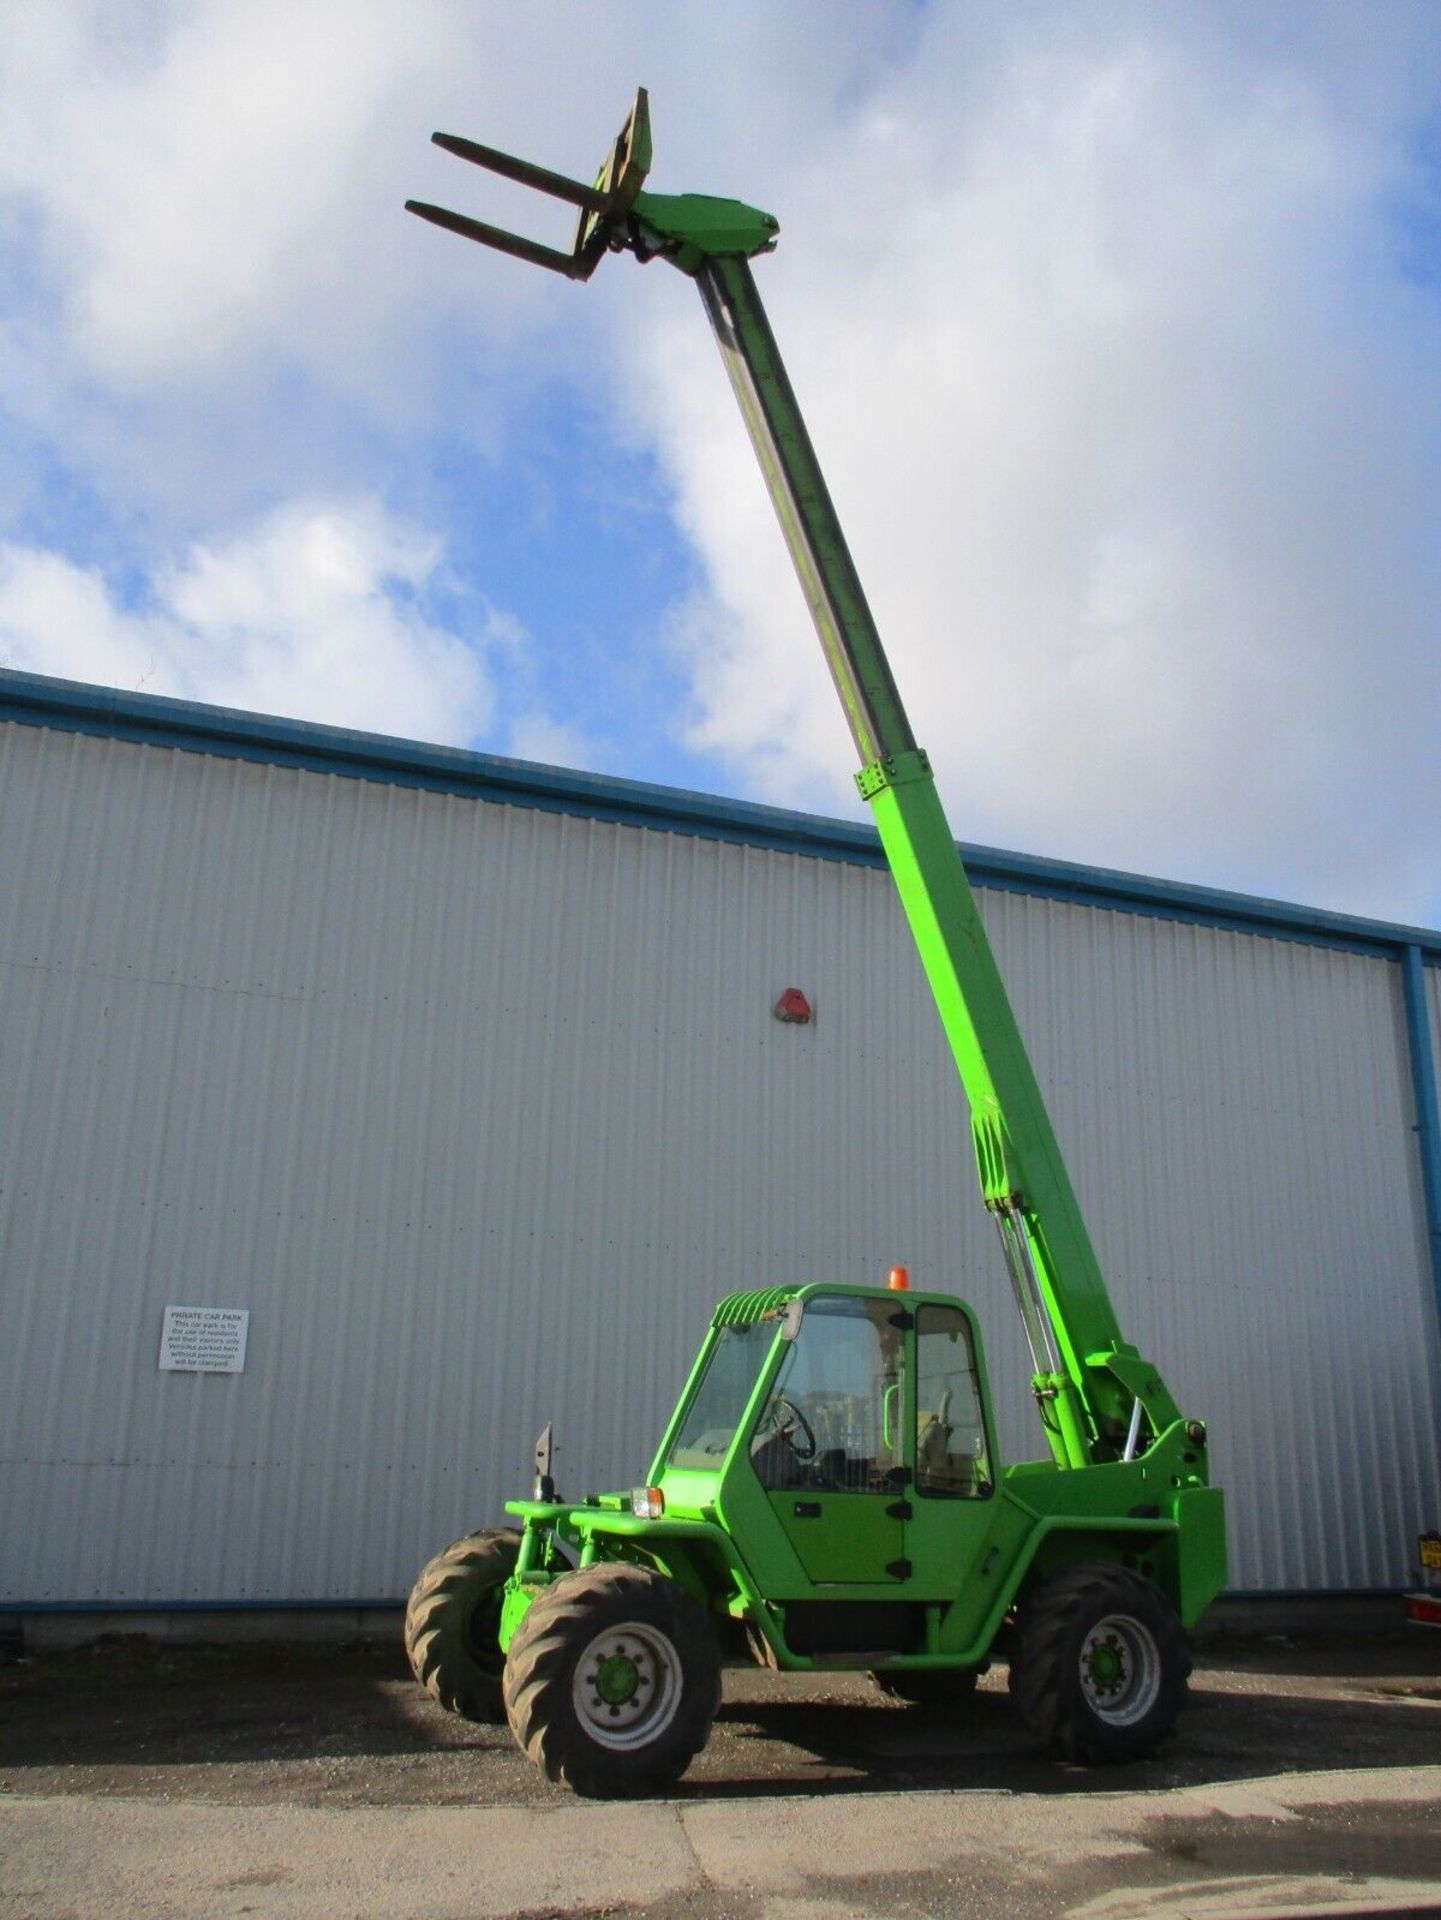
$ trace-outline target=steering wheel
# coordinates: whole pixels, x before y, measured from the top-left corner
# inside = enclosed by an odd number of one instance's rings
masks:
[[[769,1423],[779,1437],[784,1439],[800,1463],[808,1464],[814,1461],[818,1452],[818,1441],[814,1430],[805,1414],[792,1399],[779,1394],[770,1405]],[[782,1413],[790,1417],[781,1419]]]

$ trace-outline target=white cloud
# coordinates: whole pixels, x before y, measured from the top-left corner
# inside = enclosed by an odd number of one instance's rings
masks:
[[[478,649],[427,619],[419,603],[438,578],[439,554],[432,540],[387,518],[373,503],[291,503],[220,546],[198,546],[158,572],[144,606],[129,609],[99,574],[39,548],[0,546],[0,662],[14,668],[433,741],[465,745],[490,723],[494,693]],[[515,644],[502,621],[500,640]]]
[[[111,392],[142,395],[160,385],[246,382],[279,361],[381,409],[397,387],[410,407],[426,405],[411,362],[431,381],[437,322],[451,346],[462,332],[478,360],[498,345],[510,361],[559,359],[575,371],[595,357],[576,336],[577,294],[558,300],[556,285],[435,237],[402,212],[408,196],[473,207],[566,244],[572,211],[477,172],[427,145],[433,126],[469,133],[589,175],[641,78],[660,82],[674,159],[708,166],[736,156],[725,102],[777,103],[785,90],[774,73],[750,71],[747,9],[679,22],[663,0],[579,12],[565,0],[535,0],[523,10],[472,0],[431,0],[403,9],[381,0],[70,0],[62,7],[22,3],[0,79],[7,138],[0,150],[0,198],[18,210],[51,286],[64,342],[87,377]],[[790,119],[817,120],[816,80],[840,81],[876,38],[881,10],[867,5],[822,56],[812,23],[772,21],[771,54],[810,63],[813,80]]]
[[[386,112],[412,75],[440,63],[454,35],[454,9],[444,8],[430,37],[380,6],[198,0],[185,8],[116,9],[103,5],[34,9],[9,64],[4,100],[10,124],[0,186],[36,211],[40,249],[55,283],[70,348],[94,379],[129,391],[275,353],[311,358],[327,351],[342,370],[353,354],[342,287],[348,280],[363,328],[375,309],[373,288],[355,284],[364,200],[375,185],[376,157],[394,151]],[[364,250],[368,275],[393,275],[397,208],[390,197],[367,210],[380,245]]]
[[[441,241],[402,209],[407,196],[467,201],[479,177],[427,144],[451,107],[466,131],[484,124],[511,86],[488,8],[451,0],[398,9],[386,0],[67,1],[65,6],[22,5],[0,69],[0,258],[6,269],[10,344],[0,343],[0,406],[93,488],[118,519],[147,517],[182,535],[228,519],[275,495],[282,466],[292,491],[343,486],[358,459],[372,461],[432,430],[493,451],[499,425],[563,364],[570,347],[538,274],[477,281],[479,250]]]
[[[1145,16],[1143,30],[1115,32],[1122,11],[1080,10],[1063,33],[1048,10],[967,66],[960,10],[937,10],[929,44],[784,186],[782,252],[756,269],[895,665],[964,837],[1395,913],[1441,913],[1441,876],[1430,826],[1441,800],[1441,691],[1433,667],[1441,387],[1435,354],[1436,303],[1398,273],[1386,221],[1416,181],[1405,138],[1420,103],[1405,47],[1276,48]],[[664,448],[685,526],[706,559],[706,582],[676,623],[697,690],[692,740],[744,767],[748,784],[783,800],[844,801],[852,754],[730,400],[692,312],[651,312],[643,326],[631,391]]]
[[[1258,0],[1179,10],[1104,0],[1016,6],[738,0],[724,8],[371,0],[21,0],[0,74],[0,242],[14,268],[0,356],[0,512],[12,504],[7,602],[63,601],[76,662],[109,660],[127,685],[156,667],[175,689],[312,712],[330,659],[313,607],[342,608],[376,658],[407,662],[422,622],[404,592],[350,593],[310,554],[307,595],[278,574],[254,502],[395,497],[436,460],[434,435],[505,472],[571,455],[548,394],[661,456],[703,580],[677,609],[670,636],[693,693],[672,724],[721,781],[802,805],[850,805],[850,747],[692,289],[666,269],[610,264],[583,290],[427,231],[399,208],[413,194],[561,240],[568,215],[426,147],[436,125],[578,172],[594,163],[637,80],[652,87],[658,188],[740,194],[781,215],[782,245],[757,271],[905,693],[963,836],[1409,917],[1441,918],[1431,821],[1441,800],[1441,692],[1431,666],[1441,434],[1436,294],[1400,274],[1395,210],[1423,203],[1422,138],[1441,50],[1441,20],[1428,4],[1278,10]],[[602,735],[640,766],[655,713],[638,710],[633,738],[577,709],[516,721],[510,739],[588,753]],[[640,652],[659,640],[623,634],[625,579],[576,545],[577,595]],[[61,554],[109,554],[150,582],[154,606],[137,613]],[[384,704],[392,729],[437,732],[403,674]],[[80,495],[107,537],[67,539],[52,494]],[[452,553],[464,544],[419,480],[411,510]],[[540,645],[563,653],[571,637],[551,591]],[[34,477],[36,446],[62,473],[57,489]],[[636,684],[674,684],[663,664]]]

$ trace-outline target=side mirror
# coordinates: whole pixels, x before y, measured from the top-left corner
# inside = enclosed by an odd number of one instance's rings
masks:
[[[536,1443],[534,1458],[535,1472],[533,1498],[538,1502],[549,1504],[556,1500],[556,1490],[551,1471],[553,1446],[552,1423],[547,1423]]]

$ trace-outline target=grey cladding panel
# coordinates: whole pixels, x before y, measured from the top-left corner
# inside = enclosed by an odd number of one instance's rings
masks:
[[[426,1555],[527,1488],[533,1435],[554,1419],[557,1479],[569,1493],[639,1479],[718,1293],[799,1278],[873,1279],[896,1262],[977,1302],[1012,1450],[1040,1450],[1023,1388],[1027,1366],[971,1165],[966,1111],[885,874],[865,867],[371,782],[13,725],[0,728],[0,1076],[11,1110],[0,1144],[0,1503],[23,1518],[0,1545],[0,1597],[16,1601],[317,1600],[399,1596]],[[1211,1428],[1232,1501],[1235,1583],[1251,1588],[1399,1582],[1417,1517],[1438,1510],[1435,1316],[1416,1231],[1397,978],[1385,960],[998,893],[984,904],[1128,1329]],[[238,1377],[162,1375],[155,1358],[166,1303],[249,1307],[248,1366]],[[813,1003],[811,1026],[782,1026],[769,1010],[789,984]]]

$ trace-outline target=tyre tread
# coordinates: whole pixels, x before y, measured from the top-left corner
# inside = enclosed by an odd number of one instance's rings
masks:
[[[627,1562],[600,1562],[564,1575],[534,1601],[510,1641],[502,1688],[507,1717],[518,1745],[551,1781],[583,1795],[600,1798],[628,1797],[660,1790],[677,1780],[706,1742],[720,1698],[720,1668],[714,1640],[702,1609],[679,1584],[650,1568]],[[590,1741],[576,1721],[571,1703],[571,1682],[578,1651],[613,1618],[622,1621],[627,1616],[663,1624],[676,1646],[684,1670],[683,1696],[675,1716],[653,1749],[625,1752],[601,1748]]]
[[[1192,1663],[1189,1647],[1178,1621],[1159,1591],[1138,1572],[1099,1561],[1073,1566],[1036,1588],[1022,1608],[1011,1659],[1010,1690],[1019,1712],[1056,1758],[1079,1763],[1127,1760],[1147,1754],[1170,1733],[1185,1699]],[[1114,1728],[1098,1720],[1085,1704],[1075,1667],[1077,1631],[1084,1632],[1083,1621],[1110,1613],[1129,1613],[1143,1620],[1155,1638],[1162,1668],[1161,1689],[1155,1706],[1138,1728]]]
[[[418,1682],[446,1710],[485,1725],[504,1721],[500,1681],[501,1659],[497,1646],[494,1672],[480,1666],[467,1642],[467,1626],[453,1617],[468,1588],[474,1588],[478,1576],[493,1573],[492,1588],[508,1578],[519,1550],[520,1534],[511,1529],[477,1531],[454,1541],[422,1567],[407,1604],[403,1637],[408,1660]]]

